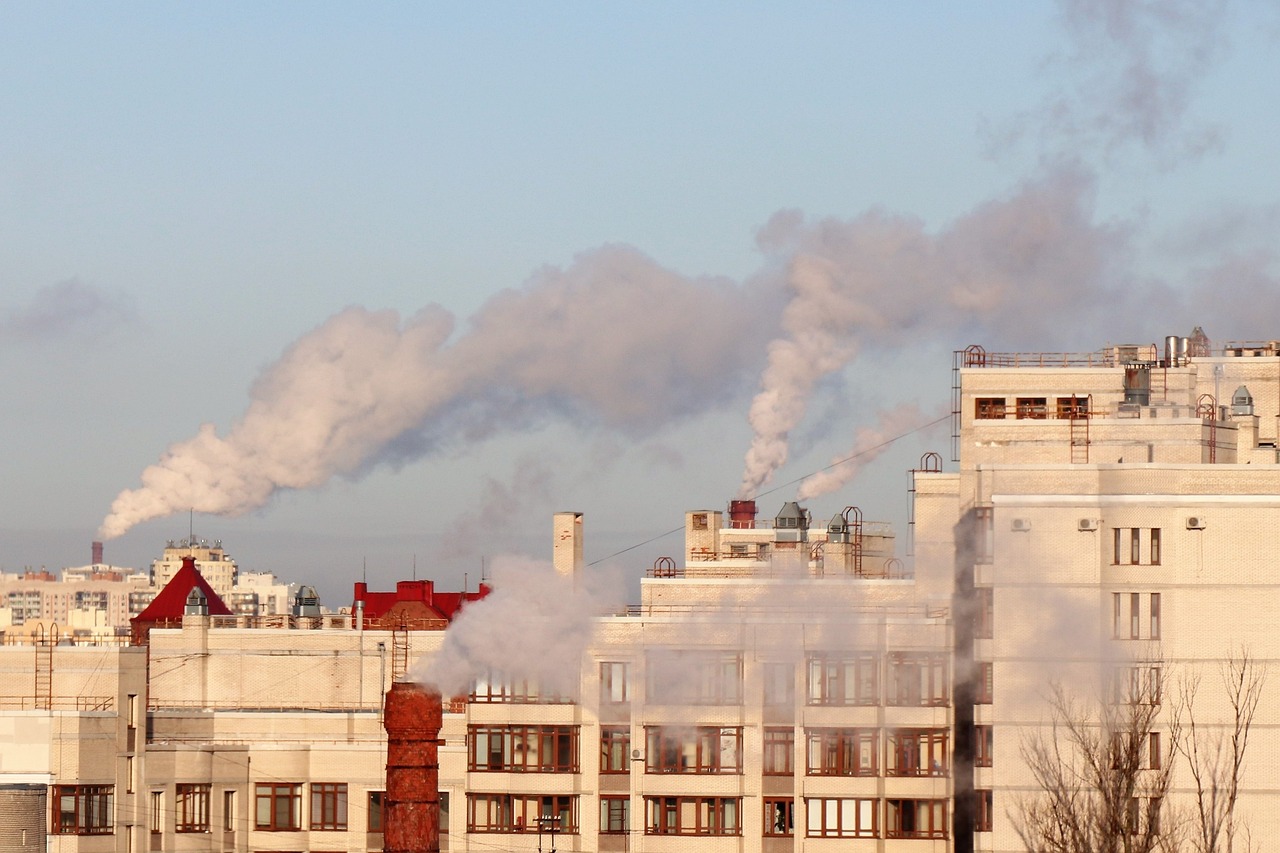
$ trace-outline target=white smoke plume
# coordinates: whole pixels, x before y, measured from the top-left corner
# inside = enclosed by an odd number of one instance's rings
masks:
[[[808,225],[791,213],[776,216],[760,233],[762,248],[791,258],[785,280],[790,299],[782,315],[783,335],[768,343],[768,362],[748,417],[755,436],[746,455],[739,497],[751,499],[786,461],[788,434],[802,421],[814,386],[824,377],[850,365],[864,346],[893,350],[942,332],[998,333],[1007,343],[1034,342],[1042,350],[1059,334],[1064,311],[1088,324],[1090,314],[1122,297],[1113,265],[1125,255],[1125,232],[1093,221],[1093,179],[1075,170],[1063,170],[1024,185],[1013,196],[984,203],[934,235],[917,219],[872,211],[850,221],[826,220]]]
[[[453,316],[433,306],[402,322],[395,312],[348,308],[293,344],[256,382],[248,411],[222,436],[207,424],[193,438],[171,446],[158,463],[143,470],[141,487],[119,494],[99,532],[105,539],[119,536],[138,523],[188,510],[235,516],[265,505],[279,489],[315,489],[337,476],[357,477],[379,462],[397,462],[427,454],[446,440],[476,441],[498,430],[535,426],[540,418],[557,415],[634,434],[700,411],[736,393],[756,365],[753,340],[770,314],[755,309],[760,294],[723,280],[686,278],[663,268],[632,248],[606,247],[583,255],[568,270],[545,269],[522,289],[499,294],[482,307],[464,332],[456,335]]]
[[[835,491],[845,486],[868,464],[888,449],[895,438],[923,427],[931,422],[937,422],[941,414],[928,415],[915,404],[901,404],[888,410],[880,412],[874,425],[860,427],[856,432],[854,443],[848,451],[834,458],[827,468],[805,479],[800,485],[797,495],[797,501],[807,501]]]
[[[592,639],[597,617],[616,610],[622,598],[621,577],[610,570],[592,569],[574,578],[558,574],[550,563],[515,557],[501,557],[493,565],[493,591],[483,599],[468,605],[448,628],[440,651],[410,668],[407,679],[433,685],[449,696],[466,693],[475,679],[492,677],[529,681],[543,692],[572,697],[577,696],[582,659]]]

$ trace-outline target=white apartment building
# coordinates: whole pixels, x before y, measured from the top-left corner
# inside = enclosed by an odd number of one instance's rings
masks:
[[[916,476],[916,562],[955,565],[958,669],[974,671],[976,705],[957,705],[958,736],[972,723],[973,776],[956,782],[977,789],[975,850],[1022,851],[1016,827],[1021,805],[1038,791],[1024,755],[1027,744],[1052,735],[1049,695],[1054,683],[1095,713],[1105,703],[1150,702],[1148,683],[1164,685],[1144,766],[1173,767],[1164,815],[1189,814],[1194,786],[1185,758],[1169,749],[1177,719],[1185,736],[1190,715],[1203,735],[1222,735],[1231,721],[1220,670],[1244,650],[1270,673],[1250,736],[1237,813],[1257,842],[1280,831],[1280,798],[1273,777],[1280,755],[1277,704],[1280,652],[1272,613],[1278,578],[1271,539],[1280,522],[1280,457],[1280,342],[1230,343],[1215,352],[1176,337],[1157,345],[1110,347],[1090,354],[988,353],[975,346],[957,355],[953,373],[957,471]],[[1199,679],[1195,707],[1176,712],[1182,686]],[[1144,825],[1152,802],[1133,802],[1132,816]]]
[[[151,574],[153,585],[158,589],[164,587],[181,568],[184,557],[194,557],[197,569],[214,590],[225,599],[231,592],[237,581],[239,572],[237,563],[224,549],[220,540],[209,541],[193,535],[180,540],[167,542],[161,557],[152,561]]]

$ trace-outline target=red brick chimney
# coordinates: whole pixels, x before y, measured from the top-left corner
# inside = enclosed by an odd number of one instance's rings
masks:
[[[388,741],[384,811],[384,853],[436,853],[440,850],[439,837],[440,808],[438,783],[439,767],[438,756],[439,734],[442,723],[442,696],[433,689],[409,682],[395,682],[385,698],[384,726],[388,734]]]

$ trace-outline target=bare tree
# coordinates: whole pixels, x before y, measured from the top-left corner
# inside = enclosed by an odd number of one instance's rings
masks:
[[[1195,793],[1195,807],[1188,832],[1191,848],[1198,853],[1233,853],[1238,841],[1246,852],[1254,849],[1246,826],[1238,820],[1235,811],[1251,727],[1266,677],[1266,668],[1243,647],[1239,654],[1222,663],[1219,672],[1228,706],[1228,718],[1223,726],[1209,726],[1197,723],[1194,705],[1200,684],[1198,676],[1183,681],[1177,701],[1181,713],[1187,719],[1186,735],[1177,747],[1187,762]]]
[[[1176,849],[1177,827],[1167,814],[1166,795],[1169,789],[1173,755],[1179,747],[1180,730],[1175,713],[1161,721],[1161,700],[1164,687],[1163,668],[1158,663],[1125,668],[1113,688],[1097,702],[1084,702],[1070,695],[1059,682],[1052,685],[1049,698],[1052,720],[1049,729],[1023,741],[1021,753],[1040,790],[1024,798],[1009,812],[1014,826],[1030,853],[1143,853]]]

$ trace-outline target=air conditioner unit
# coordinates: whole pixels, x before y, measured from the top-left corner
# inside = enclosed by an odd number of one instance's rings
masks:
[[[1192,516],[1186,518],[1186,528],[1190,530],[1202,530],[1205,526],[1205,521],[1202,517]]]
[[[1011,530],[1017,532],[1023,532],[1028,531],[1032,528],[1029,519],[1019,518],[1013,518],[1011,524]]]
[[[1099,523],[1097,519],[1089,518],[1080,518],[1078,522],[1078,531],[1095,531],[1098,529]]]

